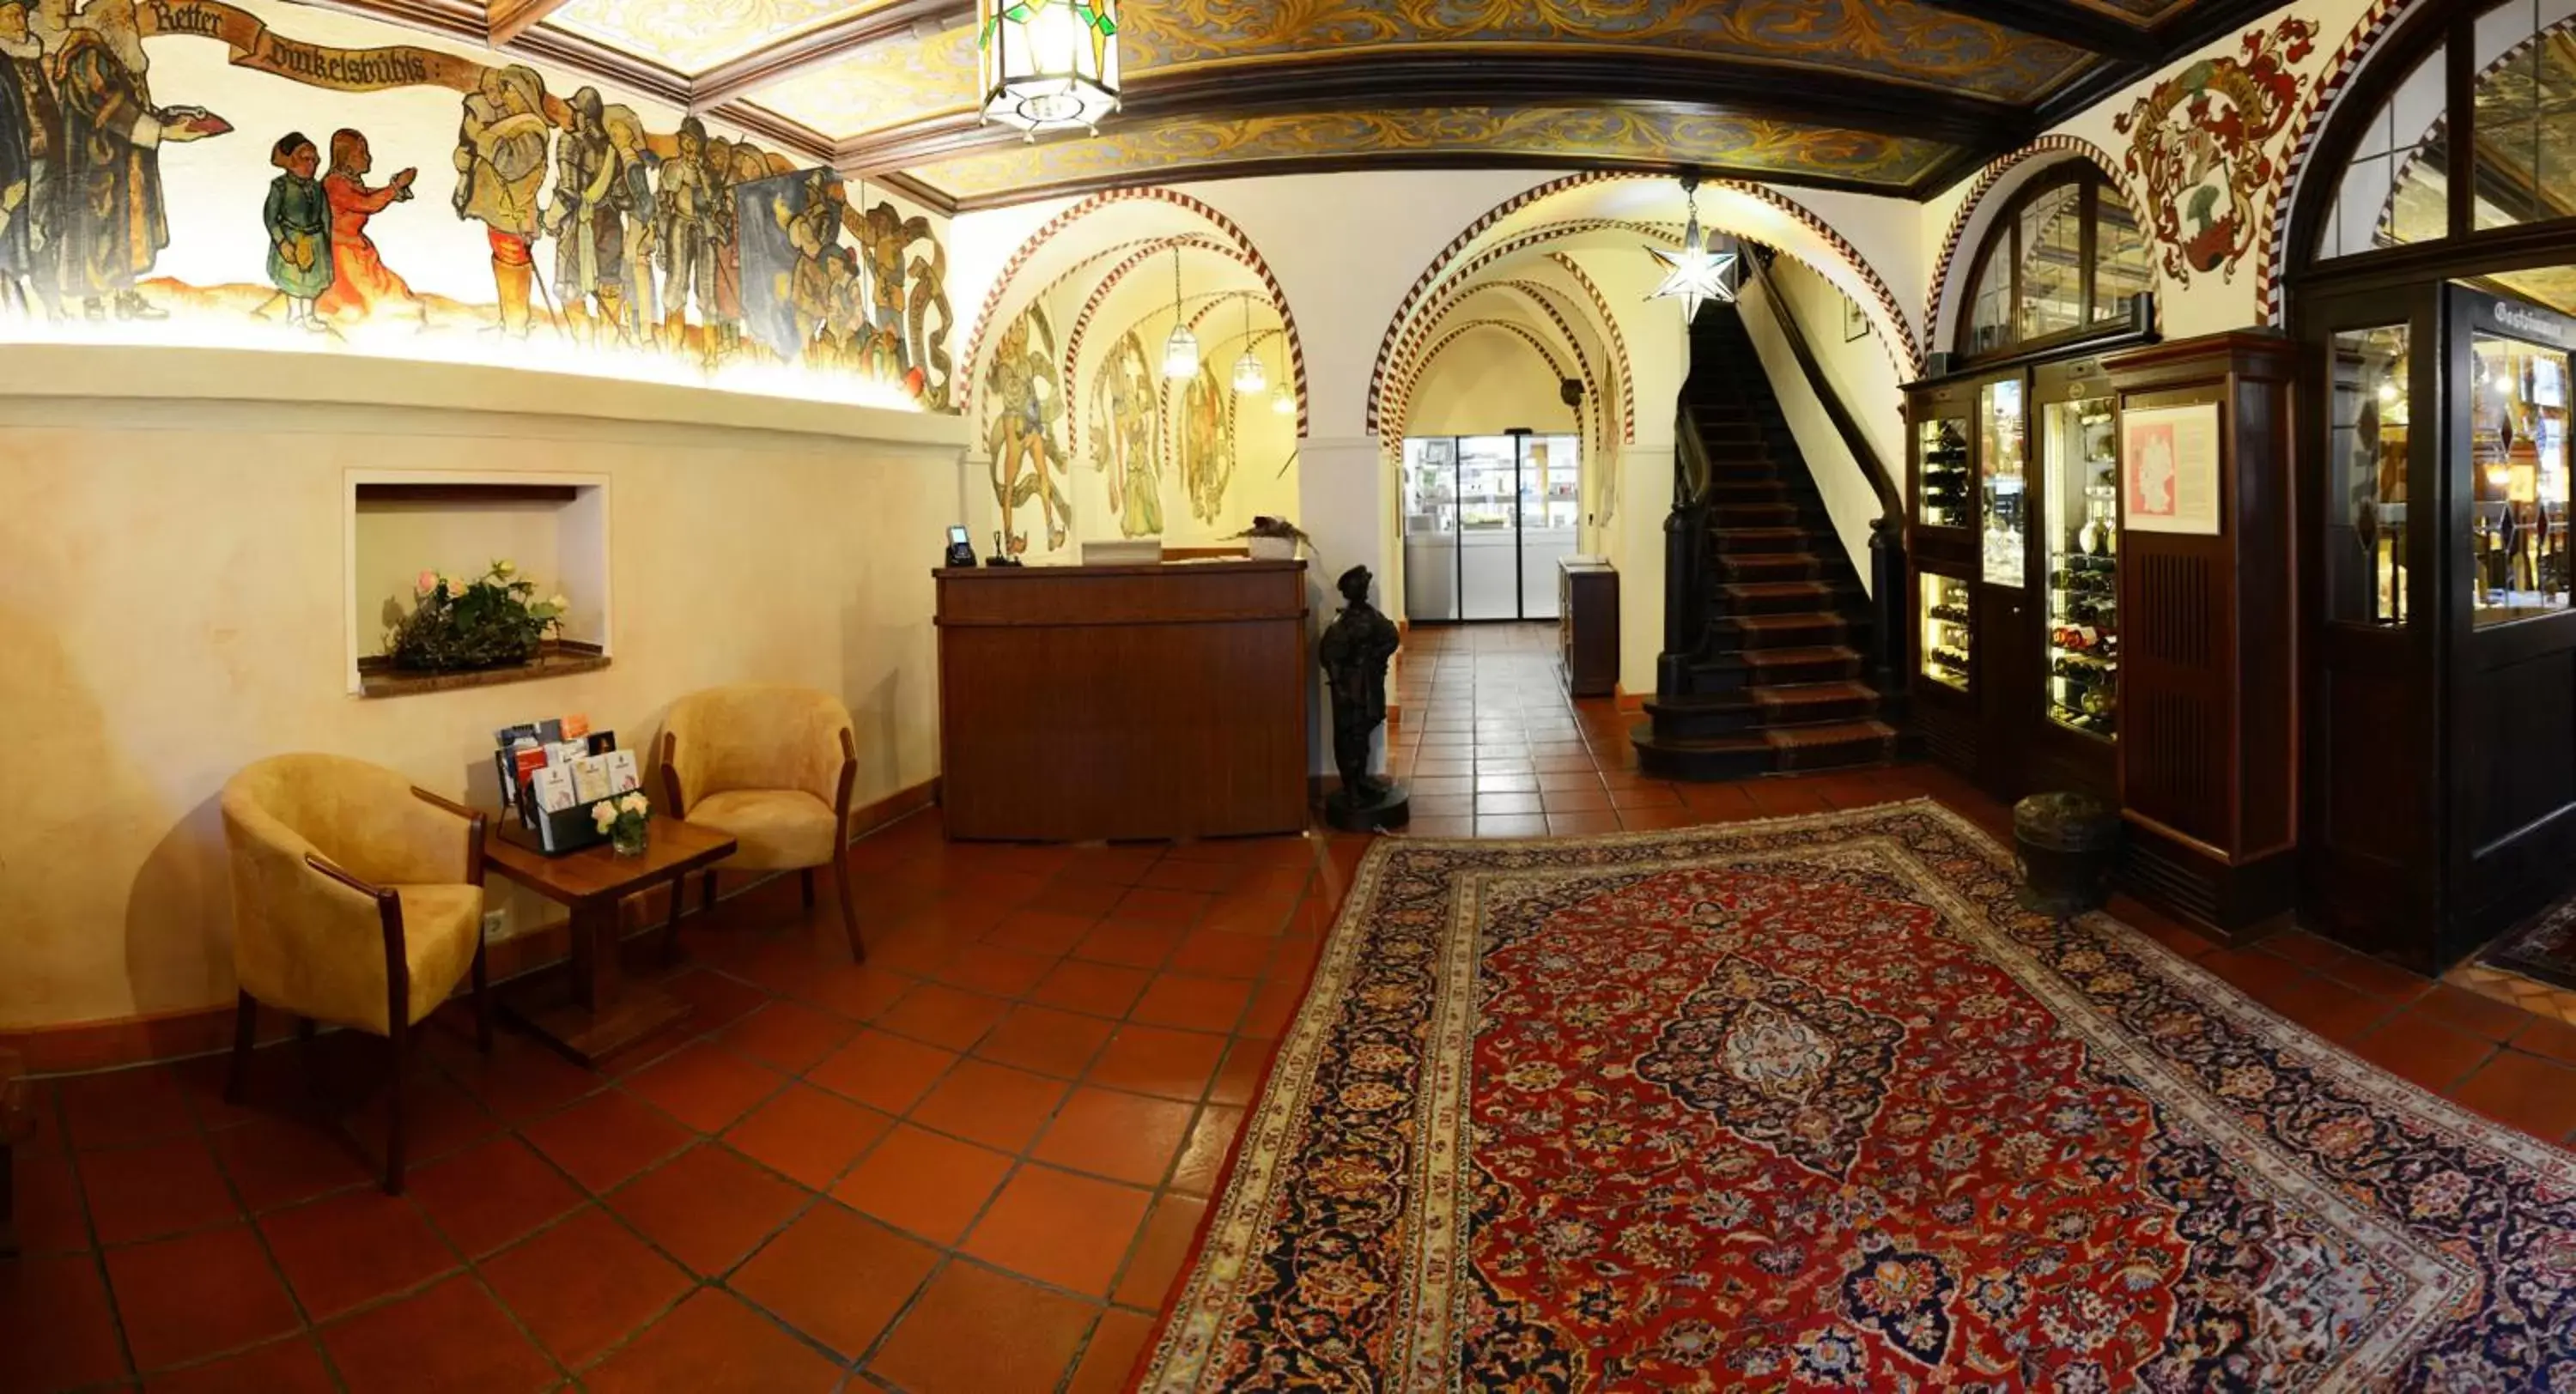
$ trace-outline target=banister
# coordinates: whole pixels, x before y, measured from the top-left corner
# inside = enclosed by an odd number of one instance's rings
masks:
[[[1784,299],[1764,257],[1756,254],[1743,259],[1765,290],[1765,299],[1779,323],[1785,342],[1836,431],[1870,483],[1877,498],[1883,520],[1892,525],[1902,525],[1904,501],[1890,471],[1825,376],[1809,342]]]
[[[1770,249],[1763,248],[1742,259],[1763,288],[1786,344],[1826,415],[1873,489],[1881,513],[1871,521],[1869,548],[1873,631],[1870,657],[1872,684],[1882,695],[1883,711],[1892,718],[1902,716],[1913,642],[1906,597],[1908,566],[1905,554],[1905,503],[1891,472],[1826,377],[1807,338],[1770,273]]]

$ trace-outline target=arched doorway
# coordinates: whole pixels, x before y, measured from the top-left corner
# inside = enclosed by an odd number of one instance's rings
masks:
[[[2287,234],[2287,326],[2305,354],[2299,468],[2304,691],[2302,905],[2311,921],[2349,942],[2428,968],[2450,963],[2576,882],[2576,611],[2569,606],[2571,352],[2576,344],[2576,58],[2576,7],[2563,0],[2505,0],[2471,5],[2424,4],[2390,29],[2330,114],[2300,173]]]

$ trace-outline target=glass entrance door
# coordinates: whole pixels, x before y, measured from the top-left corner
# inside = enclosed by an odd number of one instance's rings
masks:
[[[1404,469],[1404,613],[1410,622],[1441,622],[1459,619],[1458,570],[1459,533],[1456,443],[1455,438],[1407,438]]]
[[[1519,436],[1460,437],[1459,441],[1460,581],[1460,618],[1467,620],[1508,620],[1520,617],[1518,538],[1520,510]]]
[[[1574,436],[1521,436],[1519,483],[1521,616],[1525,619],[1546,620],[1558,618],[1558,562],[1575,553],[1579,512],[1579,442]]]

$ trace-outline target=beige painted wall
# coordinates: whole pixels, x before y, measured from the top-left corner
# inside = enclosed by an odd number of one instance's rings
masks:
[[[25,349],[0,349],[0,556],[0,721],[11,733],[0,786],[0,1029],[215,1005],[230,997],[227,885],[215,799],[225,778],[247,762],[284,750],[328,750],[380,761],[435,791],[490,802],[489,731],[514,720],[580,709],[640,747],[674,696],[711,684],[754,680],[811,684],[837,693],[853,708],[863,752],[857,799],[873,800],[936,774],[936,699],[930,568],[957,498],[961,422],[807,403],[783,414],[799,431],[690,424],[692,416],[723,422],[747,405],[724,394],[447,366],[432,387],[450,399],[551,411],[360,405],[420,390],[418,366],[321,359],[292,385],[300,401],[221,401],[192,395],[198,385],[254,380],[234,354],[102,349],[77,372],[50,371]],[[594,675],[367,701],[345,693],[345,476],[353,469],[583,472],[610,480],[615,663]],[[516,930],[554,916],[516,895],[506,901]]]

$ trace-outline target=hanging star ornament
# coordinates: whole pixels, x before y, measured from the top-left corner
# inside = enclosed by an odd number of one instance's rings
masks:
[[[1712,300],[1731,304],[1735,296],[1726,278],[1737,259],[1734,253],[1711,253],[1697,218],[1694,200],[1682,245],[1676,252],[1649,246],[1646,251],[1667,270],[1668,275],[1649,299],[1679,298],[1684,302],[1686,326],[1695,319],[1702,306]]]

